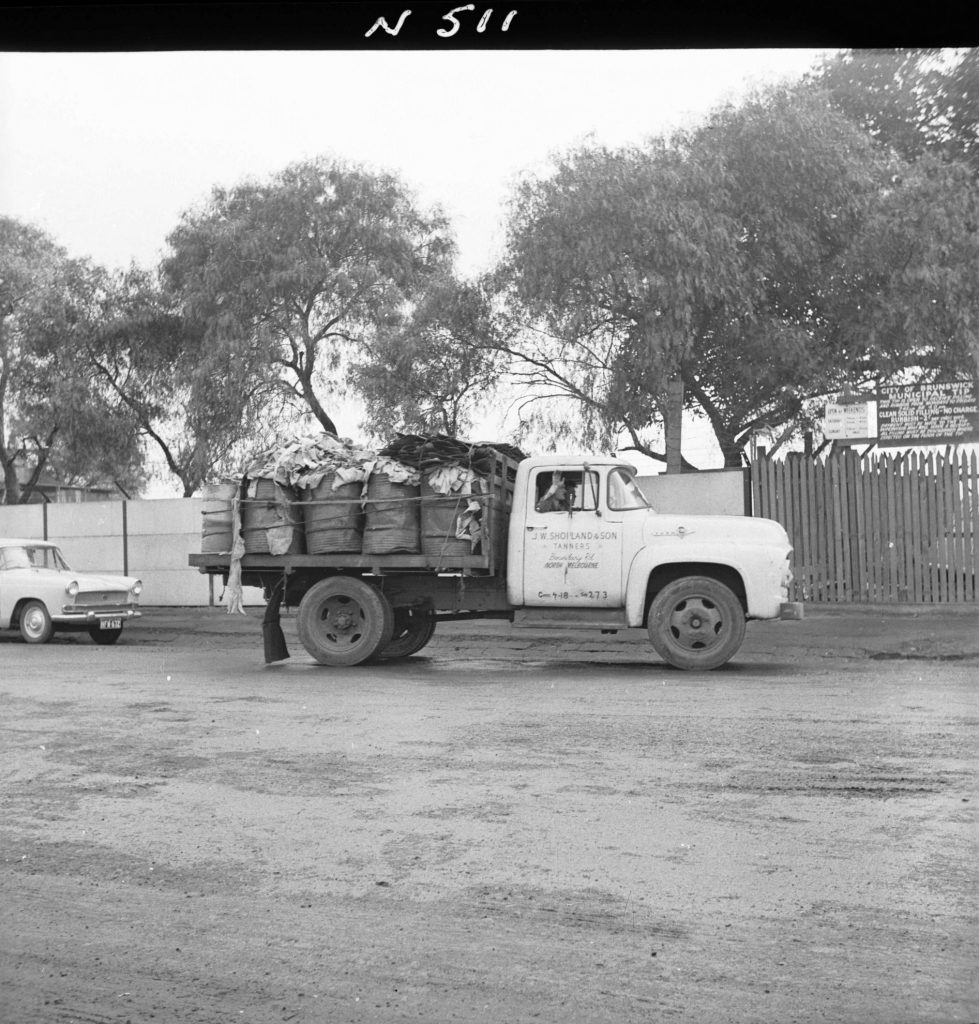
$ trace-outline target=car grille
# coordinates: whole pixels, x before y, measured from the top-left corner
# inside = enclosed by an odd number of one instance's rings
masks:
[[[112,591],[84,592],[78,594],[75,601],[75,606],[78,610],[107,608],[125,605],[129,597],[128,591],[122,590]]]

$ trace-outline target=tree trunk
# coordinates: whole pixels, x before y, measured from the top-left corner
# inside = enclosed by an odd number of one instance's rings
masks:
[[[39,440],[35,439],[38,453],[35,466],[19,497],[19,503],[27,503],[33,495],[47,462],[51,447],[58,432],[59,428],[55,427],[42,444]]]
[[[743,464],[743,455],[741,447],[737,445],[733,438],[718,438],[719,445],[724,459],[724,468],[741,468]]]
[[[311,378],[303,375],[300,379],[302,395],[308,406],[318,421],[327,432],[339,436],[338,430],[332,419],[323,408],[314,391]]]
[[[667,401],[664,417],[666,468],[666,473],[678,473],[682,471],[681,441],[682,437],[682,421],[684,394],[684,386],[681,377],[677,374],[669,380],[667,387]]]
[[[20,504],[20,485],[17,477],[15,461],[12,457],[8,462],[5,456],[3,459],[4,483],[5,488],[4,495],[4,503],[8,505]]]

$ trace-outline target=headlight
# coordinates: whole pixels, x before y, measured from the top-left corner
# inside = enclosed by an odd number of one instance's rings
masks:
[[[69,584],[66,585],[65,590],[68,595],[74,597],[78,594],[79,590],[79,585],[76,580],[72,580]]]
[[[131,587],[131,591],[134,596],[139,596],[142,590],[142,585],[141,581],[137,580]]]

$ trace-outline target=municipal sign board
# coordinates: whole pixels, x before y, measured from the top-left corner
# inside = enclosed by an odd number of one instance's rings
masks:
[[[938,383],[880,387],[878,391],[878,445],[885,446],[962,443],[979,441],[979,404],[973,382],[968,379]]]

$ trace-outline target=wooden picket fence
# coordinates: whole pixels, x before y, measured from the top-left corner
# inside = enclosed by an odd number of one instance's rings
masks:
[[[926,603],[960,603],[977,601],[979,510],[979,471],[976,452],[906,453],[891,455],[874,451],[861,456],[854,450],[839,450],[820,460],[792,453],[783,462],[761,457],[751,467],[753,514],[776,520],[784,526],[793,546],[794,600],[821,602]]]

